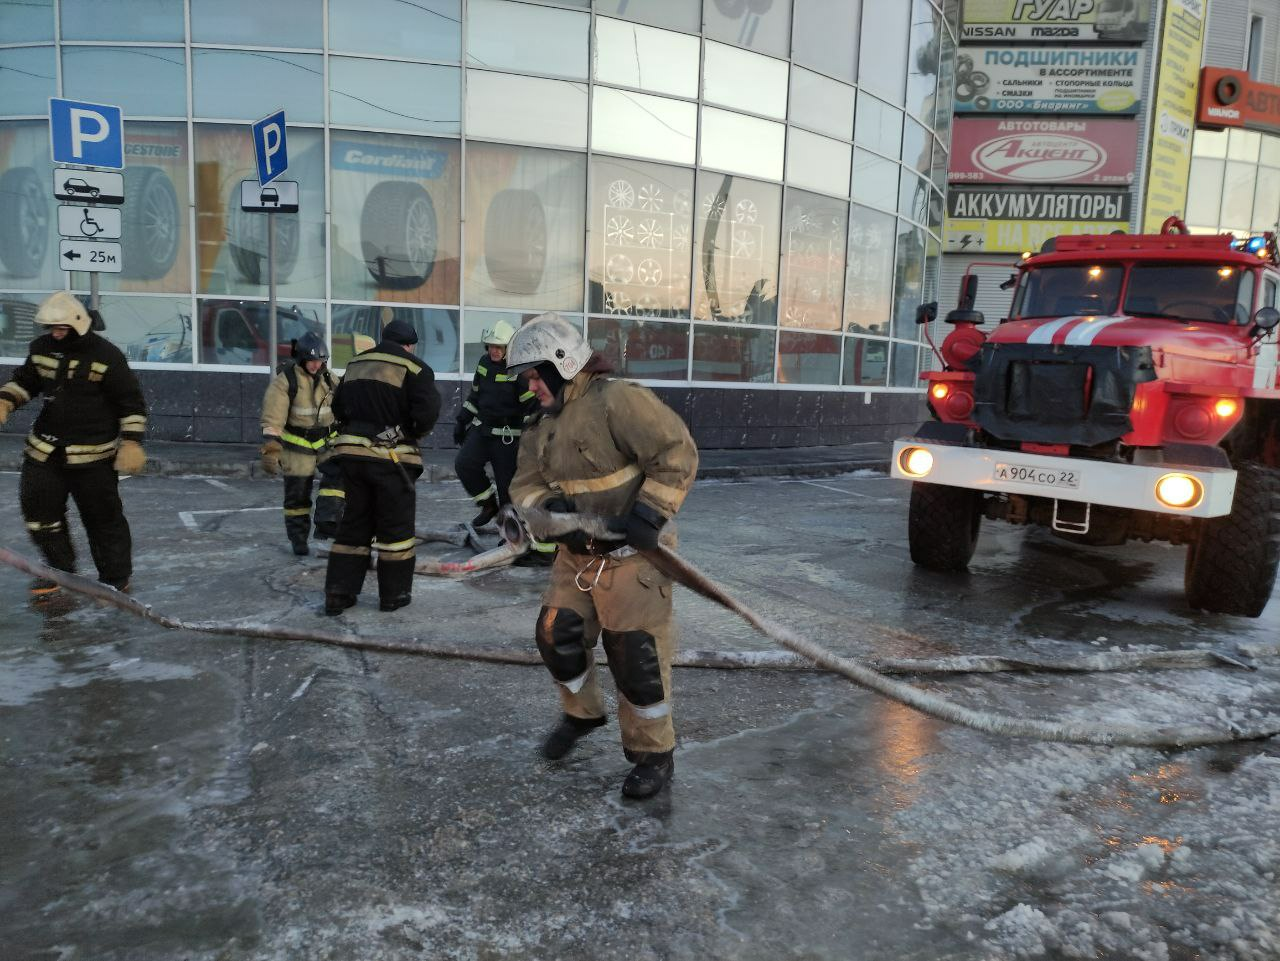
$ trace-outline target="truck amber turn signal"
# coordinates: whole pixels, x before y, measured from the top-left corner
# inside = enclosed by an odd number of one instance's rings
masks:
[[[1203,497],[1203,486],[1195,477],[1180,473],[1170,473],[1160,478],[1155,485],[1155,495],[1162,504],[1172,508],[1189,509],[1198,505]]]
[[[1214,404],[1214,410],[1218,417],[1223,419],[1227,419],[1235,415],[1239,408],[1238,402],[1232,398],[1221,398]]]
[[[944,383],[936,383],[930,389],[930,395],[936,400],[942,400],[946,398],[950,392],[950,387]]]
[[[934,458],[931,452],[921,447],[906,447],[899,456],[899,465],[903,473],[911,477],[923,477],[931,471],[934,463]]]

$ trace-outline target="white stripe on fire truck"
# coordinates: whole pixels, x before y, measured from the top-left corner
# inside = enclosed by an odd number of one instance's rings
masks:
[[[1079,316],[1070,316],[1056,319],[1041,325],[1034,330],[1027,336],[1026,343],[1051,343],[1055,334],[1068,325],[1081,320]]]
[[[1087,318],[1079,325],[1070,330],[1064,339],[1064,344],[1071,345],[1088,345],[1092,343],[1100,332],[1110,326],[1128,319],[1122,315],[1112,317],[1093,317]]]

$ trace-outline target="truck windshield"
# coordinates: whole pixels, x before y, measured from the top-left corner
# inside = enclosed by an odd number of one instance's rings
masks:
[[[1237,304],[1242,272],[1238,267],[1214,264],[1140,265],[1132,267],[1124,304],[1125,314],[1192,322],[1206,322],[1228,324],[1237,321]],[[1250,304],[1244,304],[1239,308],[1247,319]]]
[[[1058,317],[1082,315],[1110,315],[1116,312],[1124,271],[1120,265],[1064,265],[1036,268],[1028,271],[1019,289],[1018,302],[1014,305],[1013,316],[1021,318]]]

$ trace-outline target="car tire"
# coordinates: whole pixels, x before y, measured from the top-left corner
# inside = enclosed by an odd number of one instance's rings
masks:
[[[0,178],[0,258],[7,272],[13,277],[26,278],[39,276],[50,247],[51,225],[50,206],[47,200],[46,185],[32,167],[19,167],[6,171]]]
[[[506,189],[496,194],[490,203],[484,227],[484,249],[486,266],[493,284],[500,290],[515,294],[532,294],[538,291],[545,271],[548,241],[546,214],[541,199],[530,189]]]
[[[975,551],[979,536],[983,498],[980,492],[955,487],[919,482],[912,485],[909,507],[908,532],[910,556],[913,563],[929,570],[944,572],[956,572],[965,570]]]
[[[1280,471],[1254,462],[1246,462],[1237,466],[1237,482],[1231,513],[1225,516],[1200,520],[1198,531],[1188,547],[1184,581],[1187,601],[1192,608],[1206,612],[1251,617],[1260,617],[1271,596],[1280,564]]]
[[[413,289],[426,282],[434,269],[438,246],[438,225],[434,204],[426,190],[416,183],[405,181],[386,181],[375,185],[366,198],[361,214],[361,251],[367,268],[379,287],[390,289]]]
[[[175,263],[180,246],[182,219],[176,193],[170,178],[163,170],[153,167],[130,167],[124,173],[126,203],[122,211],[122,244],[123,252],[122,276],[129,279],[154,280],[165,276]]]
[[[233,264],[243,280],[250,284],[267,285],[267,226],[272,217],[276,222],[276,284],[286,282],[298,260],[300,244],[300,221],[298,213],[270,214],[243,211],[240,207],[240,192],[238,182],[229,199],[228,212],[228,246]]]

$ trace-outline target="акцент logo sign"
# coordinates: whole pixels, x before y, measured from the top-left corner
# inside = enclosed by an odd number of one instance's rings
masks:
[[[1022,134],[998,138],[979,145],[972,153],[971,158],[976,167],[997,177],[1024,182],[1050,183],[1077,180],[1100,168],[1106,163],[1107,155],[1101,146],[1088,140],[1060,134]]]

